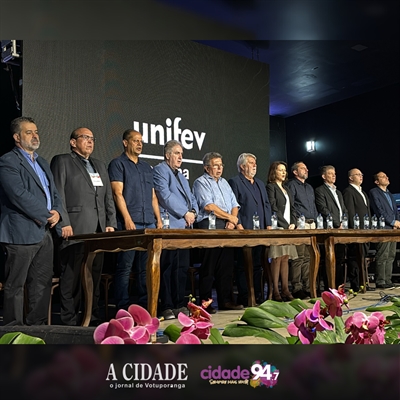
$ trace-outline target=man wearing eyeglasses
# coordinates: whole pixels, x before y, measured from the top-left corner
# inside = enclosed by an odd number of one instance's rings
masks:
[[[115,207],[109,178],[105,164],[101,161],[91,157],[94,149],[95,139],[91,130],[83,126],[74,130],[70,136],[70,143],[71,153],[58,155],[51,160],[51,167],[57,188],[63,201],[65,212],[62,216],[61,224],[63,241],[60,246],[60,263],[61,269],[60,284],[61,318],[62,323],[66,325],[75,325],[80,324],[78,316],[81,305],[81,287],[80,272],[84,251],[83,244],[67,240],[71,235],[101,232],[112,232],[117,225]],[[100,290],[100,282],[104,253],[98,253],[95,258],[92,271],[93,283],[93,304],[91,325],[98,325],[101,321],[98,305]]]
[[[354,223],[353,219],[356,213],[359,215],[361,227],[363,227],[364,216],[367,215],[371,219],[370,205],[369,202],[368,195],[362,190],[363,176],[362,172],[358,168],[354,168],[348,171],[348,178],[349,186],[343,190],[343,197],[345,205],[348,211],[348,225],[349,229],[354,229]],[[347,247],[347,272],[351,287],[355,292],[359,292],[359,267],[357,263],[357,250],[358,244],[349,244]],[[369,248],[369,244],[364,244],[362,247],[365,256],[367,253]],[[363,286],[366,282],[362,282]]]
[[[394,197],[388,189],[390,183],[389,178],[384,172],[381,171],[373,176],[376,187],[370,190],[369,194],[371,203],[371,209],[378,217],[383,216],[385,220],[385,229],[400,229],[400,213],[397,209]],[[396,242],[385,242],[376,244],[376,288],[389,289],[394,287],[391,280],[393,268],[393,264],[396,254]]]
[[[216,217],[216,229],[243,229],[243,227],[239,222],[238,215],[240,206],[230,185],[222,176],[224,166],[222,160],[222,156],[216,152],[209,152],[203,158],[204,175],[196,179],[193,185],[193,193],[199,206],[199,214],[197,220],[198,229],[208,229],[209,222],[208,218],[212,211]],[[243,309],[243,305],[237,305],[233,302],[232,285],[234,261],[234,248],[212,248],[214,249],[204,249],[202,263],[199,274],[200,280],[200,299],[206,301],[212,297],[212,288],[214,279],[216,284],[218,307],[221,310],[238,310]],[[217,311],[211,305],[207,308],[207,312],[214,313]]]

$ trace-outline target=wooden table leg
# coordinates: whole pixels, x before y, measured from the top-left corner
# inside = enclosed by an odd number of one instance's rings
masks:
[[[254,288],[253,261],[252,252],[252,248],[248,247],[243,247],[244,262],[244,266],[247,285],[248,293],[248,306],[251,307],[255,306],[256,304]]]
[[[89,252],[85,248],[85,253],[82,264],[81,271],[82,283],[85,300],[85,304],[84,317],[81,325],[86,327],[89,326],[92,314],[93,298],[93,286],[92,267],[93,261],[96,255],[97,254],[93,252]]]
[[[312,298],[316,298],[317,296],[316,283],[319,269],[320,257],[319,247],[318,246],[316,236],[311,236],[311,245],[309,248],[310,254],[309,277],[309,281],[310,293]]]
[[[325,239],[325,249],[326,253],[325,264],[329,288],[336,289],[335,277],[336,273],[336,261],[335,250],[334,237],[330,236]]]
[[[367,278],[367,272],[365,266],[364,245],[365,244],[360,243],[355,246],[357,246],[357,250],[356,257],[359,274],[359,283],[358,281],[359,286],[363,286],[363,288],[360,292],[364,293],[366,292]]]
[[[157,307],[160,284],[160,258],[162,247],[162,238],[158,238],[151,241],[150,242],[147,249],[148,254],[148,258],[146,268],[146,282],[148,298],[148,311],[152,317],[157,317]]]

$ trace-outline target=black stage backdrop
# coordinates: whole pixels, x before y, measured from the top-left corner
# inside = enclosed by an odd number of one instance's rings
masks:
[[[81,126],[89,127],[97,139],[93,156],[107,163],[122,152],[122,132],[131,127],[143,132],[145,144],[142,156],[152,165],[158,164],[163,158],[163,144],[170,139],[179,139],[184,148],[183,174],[192,182],[203,173],[201,160],[205,153],[215,150],[223,155],[225,166],[224,177],[228,179],[237,173],[236,162],[238,155],[244,151],[257,154],[260,178],[265,178],[269,164],[269,65],[232,54],[190,41],[27,41],[23,43],[24,49],[23,72],[23,114],[36,118],[41,137],[40,154],[50,161],[55,154],[69,152],[69,135],[74,128]]]

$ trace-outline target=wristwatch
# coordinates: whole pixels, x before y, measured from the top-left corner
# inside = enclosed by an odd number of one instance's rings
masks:
[[[189,212],[192,212],[194,215],[196,220],[197,218],[197,213],[195,209],[193,209]]]

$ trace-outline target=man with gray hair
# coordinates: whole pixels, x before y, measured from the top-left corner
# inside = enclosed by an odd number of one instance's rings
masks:
[[[256,212],[259,217],[259,229],[271,229],[271,207],[264,183],[259,179],[255,177],[257,172],[256,155],[249,153],[243,153],[238,156],[237,165],[239,174],[229,180],[230,185],[240,206],[239,213],[239,217],[241,225],[244,229],[253,229],[253,217]],[[262,269],[264,252],[265,252],[265,246],[257,246],[252,248],[253,266],[256,302],[260,304],[263,300]],[[236,250],[237,262],[235,268],[238,293],[238,303],[248,306],[248,293],[244,270],[244,260],[242,248]]]
[[[158,201],[161,213],[169,212],[170,228],[175,229],[180,229],[191,228],[196,219],[198,211],[198,206],[196,200],[191,192],[188,182],[179,170],[183,160],[183,148],[181,142],[174,140],[169,140],[164,147],[164,161],[154,167],[153,171],[154,187]],[[161,256],[160,264],[161,268],[160,289],[160,314],[167,320],[176,318],[181,311],[188,315],[189,311],[185,306],[185,293],[187,276],[190,260],[190,254],[188,249],[179,249],[177,250],[163,250]]]
[[[196,179],[193,185],[193,192],[200,209],[197,221],[198,228],[203,229],[207,229],[209,224],[208,218],[210,213],[213,212],[216,218],[216,229],[238,229],[243,228],[239,223],[238,214],[240,206],[237,201],[233,192],[227,181],[222,177],[223,167],[222,156],[216,152],[209,152],[203,158],[204,175]],[[234,260],[234,248],[214,248],[204,250],[202,263],[200,269],[200,296],[201,300],[207,300],[212,297],[212,289],[214,277],[217,291],[218,309],[241,310],[243,306],[236,305],[233,301],[232,285]],[[217,311],[211,305],[207,308],[207,312],[214,313]]]
[[[315,229],[318,213],[316,208],[314,190],[310,184],[306,183],[308,176],[308,170],[304,162],[298,161],[292,165],[291,170],[294,177],[287,184],[294,197],[294,208],[297,220],[302,214],[305,218],[305,229]],[[309,275],[310,255],[309,250],[310,246],[306,245],[296,245],[298,255],[297,259],[291,261],[290,273],[292,286],[292,293],[295,298],[305,299],[310,297],[309,280]]]

